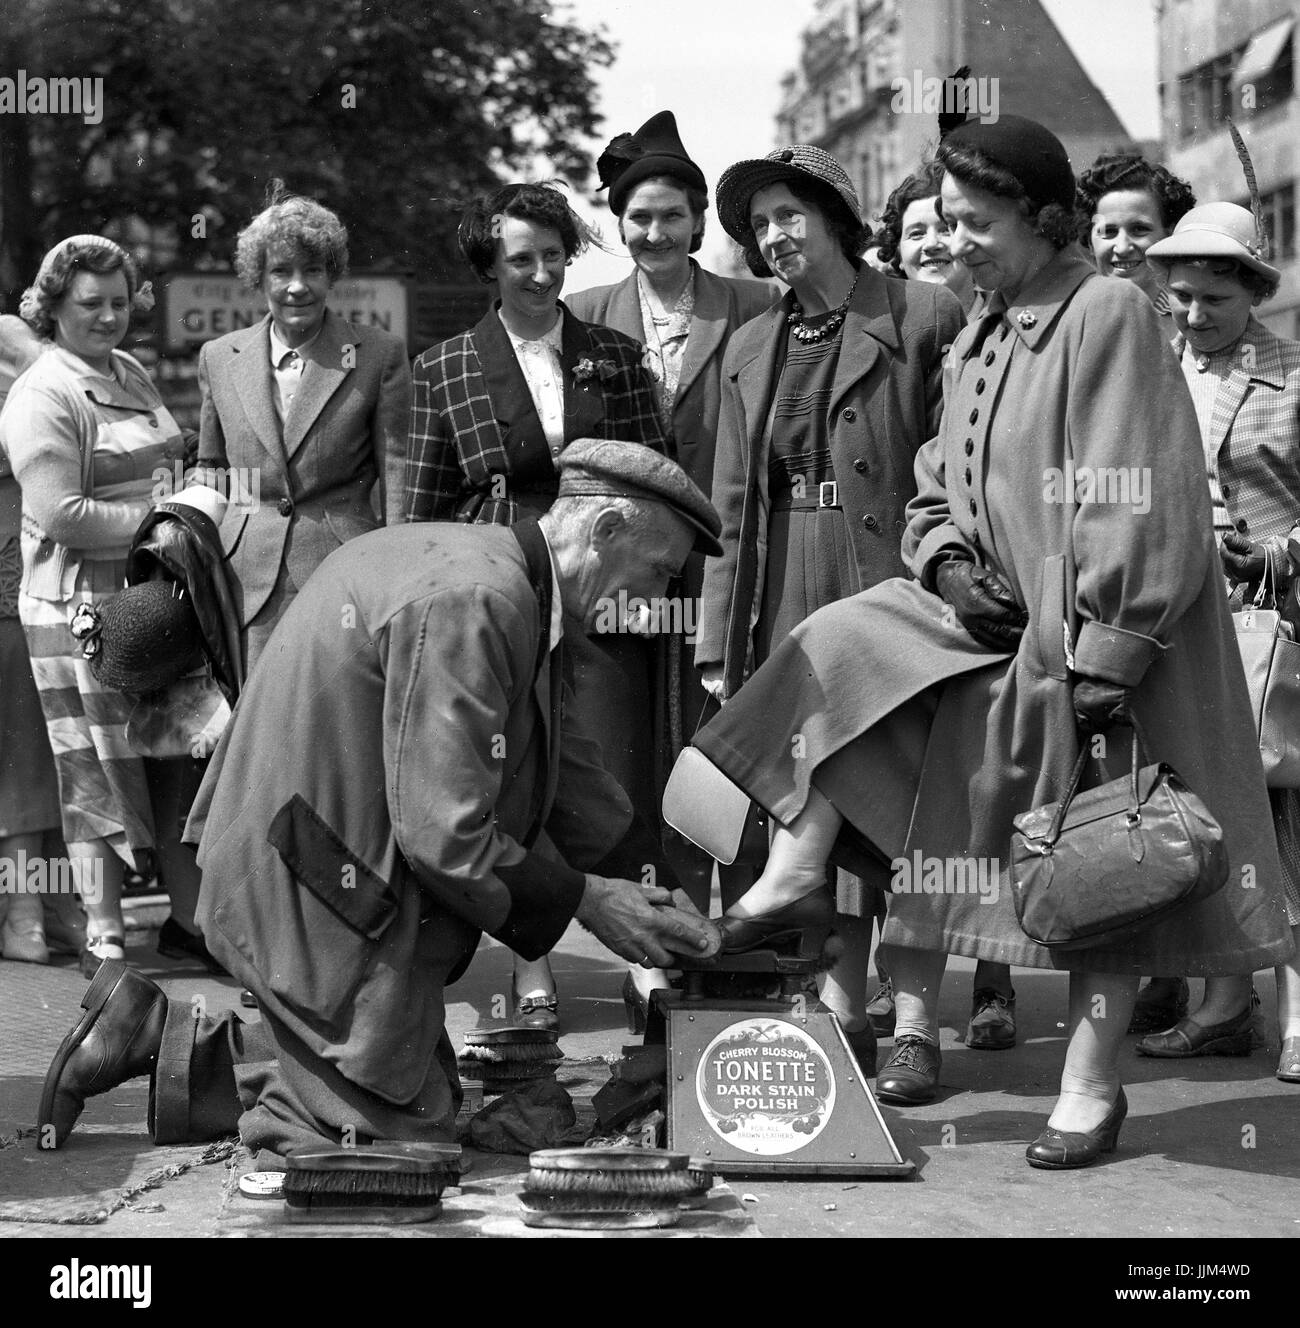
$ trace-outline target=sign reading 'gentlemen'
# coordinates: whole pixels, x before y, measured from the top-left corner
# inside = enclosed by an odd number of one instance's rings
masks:
[[[172,273],[164,288],[164,330],[168,350],[185,350],[230,332],[257,325],[266,315],[266,298],[258,291],[248,291],[232,273]],[[406,283],[399,277],[352,275],[336,283],[331,289],[328,304],[335,313],[356,325],[379,327],[407,340],[408,307]]]

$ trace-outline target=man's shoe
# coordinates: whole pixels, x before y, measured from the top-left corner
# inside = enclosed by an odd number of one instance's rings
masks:
[[[941,1056],[937,1047],[918,1036],[906,1035],[896,1041],[894,1053],[880,1072],[876,1084],[875,1095],[879,1100],[900,1105],[918,1105],[932,1101],[938,1096]]]
[[[1129,1035],[1159,1033],[1171,1028],[1189,1013],[1189,987],[1186,979],[1179,977],[1171,990],[1169,985],[1170,979],[1152,978],[1138,995],[1127,1031]]]
[[[892,979],[886,979],[866,1007],[866,1016],[877,1037],[892,1037],[896,1024],[896,1015]]]
[[[993,988],[981,988],[973,992],[971,1017],[967,1035],[967,1047],[973,1049],[1011,1049],[1016,1043],[1015,999],[1014,990],[1009,998]]]
[[[1215,1025],[1201,1025],[1192,1018],[1184,1018],[1168,1030],[1145,1037],[1136,1047],[1138,1055],[1157,1058],[1186,1058],[1211,1055],[1248,1056],[1251,1051],[1251,1027],[1252,1007],[1248,1002],[1247,1006],[1238,1016]]]
[[[59,1148],[74,1126],[88,1097],[103,1093],[132,1078],[153,1072],[160,1049],[167,1006],[166,994],[156,983],[126,965],[122,960],[104,959],[80,1003],[86,1012],[58,1048],[45,1079],[38,1114],[40,1148]],[[48,1126],[53,1125],[53,1141],[49,1137]]]

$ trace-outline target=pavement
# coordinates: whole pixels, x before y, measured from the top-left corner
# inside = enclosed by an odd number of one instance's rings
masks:
[[[752,1177],[719,1184],[710,1214],[663,1237],[1006,1237],[1251,1238],[1300,1236],[1300,1087],[1275,1081],[1274,991],[1271,974],[1257,977],[1270,1045],[1247,1057],[1155,1062],[1126,1051],[1121,1065],[1131,1108],[1116,1154],[1083,1171],[1055,1173],[1029,1169],[1022,1154],[1052,1108],[1064,1053],[1066,975],[1016,969],[1020,1046],[1007,1052],[973,1051],[963,1045],[973,962],[953,958],[941,1000],[943,1096],[924,1108],[880,1110],[903,1156],[917,1164],[913,1180]],[[236,1178],[250,1163],[235,1144],[155,1149],[144,1130],[147,1081],[138,1079],[91,1101],[70,1141],[58,1153],[37,1150],[34,1125],[42,1078],[55,1048],[76,1017],[85,985],[71,959],[43,966],[0,961],[0,1236],[199,1237],[278,1234],[269,1210],[239,1196]],[[590,1100],[623,1046],[635,1041],[622,1024],[621,965],[575,924],[552,957],[561,995],[563,1070],[583,1121],[591,1121]],[[525,1236],[517,1201],[525,1160],[480,1154],[459,1192],[448,1191],[442,1221],[393,1233],[423,1236]],[[466,1030],[509,1014],[509,952],[486,940],[466,977],[448,992],[448,1029],[458,1047]],[[153,931],[135,930],[128,937],[128,958],[178,1001],[205,1002],[210,1011],[239,1007],[236,983],[155,954]],[[325,1229],[291,1234],[342,1234]]]

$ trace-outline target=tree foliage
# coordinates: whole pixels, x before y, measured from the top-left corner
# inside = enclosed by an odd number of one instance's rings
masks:
[[[52,0],[0,0],[4,76],[103,77],[104,112],[98,125],[70,115],[0,115],[0,280],[11,292],[29,282],[44,247],[67,234],[92,230],[148,246],[154,266],[203,267],[229,264],[237,232],[260,207],[273,177],[334,207],[350,228],[353,266],[415,270],[422,275],[464,280],[454,249],[455,222],[469,196],[549,158],[547,173],[582,181],[591,163],[582,143],[598,134],[593,71],[614,57],[603,31],[588,32],[544,0]]]

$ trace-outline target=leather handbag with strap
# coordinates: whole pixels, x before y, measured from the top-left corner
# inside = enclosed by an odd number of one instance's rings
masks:
[[[1276,595],[1266,602],[1266,582],[1262,580],[1254,602],[1242,611],[1232,614],[1252,708],[1256,736],[1267,785],[1272,788],[1300,788],[1300,644],[1295,639],[1295,630],[1284,607],[1282,611],[1263,607],[1265,602],[1278,603]]]
[[[1043,806],[1015,817],[1010,852],[1010,876],[1016,914],[1025,935],[1046,948],[1068,951],[1115,943],[1147,927],[1184,905],[1207,898],[1224,886],[1230,869],[1221,826],[1167,763],[1140,764],[1140,753],[1145,744],[1135,723],[1130,774],[1079,794],[1078,790],[1090,753],[1086,743],[1074,766],[1067,792],[1060,802]]]

